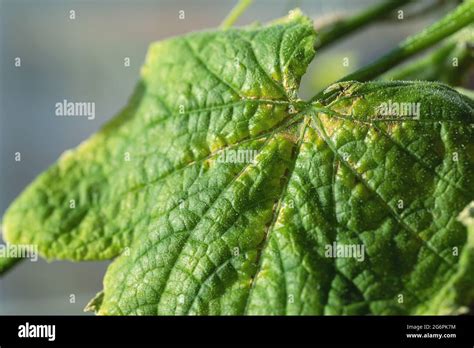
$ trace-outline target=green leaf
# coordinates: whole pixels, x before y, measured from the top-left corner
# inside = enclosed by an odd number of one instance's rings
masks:
[[[8,247],[7,245],[2,243],[2,232],[0,228],[0,277],[5,274],[16,265],[22,261],[25,260],[16,254],[14,258],[8,251]]]
[[[471,285],[474,284],[474,202],[471,202],[462,212],[459,217],[459,220],[467,227],[468,233],[468,239],[460,261],[461,265],[458,273],[453,279],[452,284],[456,291],[450,291],[445,294],[446,298],[445,301],[451,305],[458,303],[463,302],[462,298],[474,298],[474,287]],[[465,305],[471,305],[471,312],[472,310],[472,301],[470,302],[463,301]]]
[[[55,165],[37,178],[9,208],[4,219],[5,239],[11,243],[36,243],[42,255],[50,259],[97,260],[116,258],[105,275],[103,290],[88,307],[102,314],[409,314],[458,312],[473,301],[474,282],[465,273],[472,266],[467,231],[456,217],[474,197],[474,103],[443,84],[423,82],[398,82],[340,83],[329,88],[317,102],[307,102],[297,99],[298,84],[314,54],[315,35],[310,21],[295,10],[290,17],[264,26],[192,34],[152,44],[139,84],[127,107],[106,127],[74,150],[64,154]],[[382,103],[421,103],[418,117],[381,116]],[[333,246],[353,246],[362,252],[358,257],[330,257],[326,251]]]

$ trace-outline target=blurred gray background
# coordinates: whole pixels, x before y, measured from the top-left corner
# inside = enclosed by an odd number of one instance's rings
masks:
[[[139,70],[150,42],[176,35],[217,26],[235,4],[235,0],[135,0],[119,1],[0,0],[0,217],[16,196],[40,173],[56,160],[62,152],[77,145],[95,131],[125,105],[139,76]],[[108,266],[108,262],[49,262],[41,261],[35,262],[25,261],[0,280],[0,314],[83,314],[84,305],[102,288],[102,278]],[[308,98],[321,88],[381,55],[407,36],[418,31],[441,16],[446,11],[447,7],[407,21],[383,21],[358,32],[317,55],[302,83],[301,98]],[[256,0],[239,20],[237,26],[257,21],[264,22],[284,15],[292,8],[299,7],[317,23],[332,16],[354,13],[380,0]],[[90,101],[96,103],[96,118],[55,117],[55,103],[63,101]],[[350,67],[342,67],[342,57],[350,57]],[[21,152],[22,162],[14,162],[14,152]],[[21,68],[14,67],[15,57],[21,57]],[[131,67],[124,67],[124,57],[130,57]],[[69,20],[70,9],[75,11],[76,20]],[[178,16],[180,10],[185,10],[185,20],[180,20]],[[420,0],[413,6],[424,5],[431,0]],[[75,295],[75,303],[70,303],[70,295]]]

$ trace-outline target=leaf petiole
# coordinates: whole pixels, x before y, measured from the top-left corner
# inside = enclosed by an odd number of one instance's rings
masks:
[[[231,27],[251,4],[252,4],[253,0],[239,0],[239,1],[224,20],[223,21],[220,26],[221,29],[227,29]]]

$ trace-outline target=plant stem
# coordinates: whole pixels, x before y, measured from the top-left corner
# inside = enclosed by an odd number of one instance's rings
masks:
[[[371,7],[364,11],[351,17],[336,22],[322,29],[319,34],[319,38],[315,46],[316,50],[326,46],[347,35],[367,25],[392,11],[397,8],[409,2],[411,0],[386,0],[386,1]]]
[[[402,65],[390,70],[384,74],[378,77],[383,80],[440,80],[440,75],[446,68],[450,56],[456,47],[456,42],[453,41],[445,43],[433,52],[413,62]]]
[[[10,269],[18,263],[24,260],[23,258],[16,258],[4,257],[0,257],[0,277]]]
[[[435,23],[421,32],[405,40],[396,48],[375,62],[343,78],[342,81],[355,80],[362,81],[366,81],[377,76],[395,66],[407,58],[412,56],[421,51],[437,43],[441,40],[454,33],[473,22],[474,22],[474,0],[466,1],[439,21]]]
[[[377,77],[382,80],[422,80],[442,82],[452,86],[462,86],[468,82],[470,73],[474,65],[474,25],[466,28],[444,40],[438,48],[420,58],[405,64],[398,66]],[[456,64],[453,63],[456,58]]]
[[[252,4],[253,0],[239,0],[239,1],[223,21],[220,26],[221,29],[226,29],[230,28],[250,5]]]
[[[365,67],[353,73],[346,76],[337,82],[354,80],[362,82],[370,80],[387,71],[391,68],[397,65],[406,59],[435,44],[466,26],[474,22],[474,0],[467,0],[440,20],[419,33],[408,38],[398,45],[398,47],[379,59]],[[312,102],[322,96],[323,90],[311,99]]]
[[[458,88],[454,88],[461,94],[462,94],[471,99],[474,101],[474,91],[472,90],[467,89],[459,87],[456,87]]]

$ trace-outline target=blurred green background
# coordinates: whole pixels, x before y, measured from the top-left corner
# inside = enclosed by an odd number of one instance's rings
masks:
[[[0,0],[0,215],[4,212],[12,200],[40,173],[56,160],[62,152],[77,145],[94,132],[124,106],[138,79],[139,71],[150,42],[193,31],[216,27],[235,4],[235,0],[116,0],[112,1],[16,0]],[[82,314],[85,305],[100,289],[108,262],[49,262],[41,261],[35,262],[25,261],[0,280],[0,314]],[[455,5],[455,1],[446,1],[438,9],[403,21],[385,19],[342,40],[317,55],[302,82],[301,98],[309,98],[326,85],[366,64],[387,51],[405,37],[422,29]],[[315,0],[301,1],[279,0],[256,0],[238,21],[237,25],[243,25],[257,21],[264,22],[284,15],[292,8],[299,7],[319,25],[338,16],[351,15],[380,0]],[[93,121],[85,118],[59,118],[54,115],[54,105],[64,99],[75,101],[90,101],[96,103],[96,117]],[[421,0],[413,4],[413,8],[426,6],[436,0]],[[22,162],[14,162],[14,152],[21,152]],[[21,57],[21,68],[14,67],[15,57]],[[124,57],[130,57],[131,67],[124,67]],[[75,10],[75,20],[69,19],[70,10]],[[349,57],[349,66],[344,66],[342,60]],[[181,9],[185,14],[185,19],[178,19]],[[72,294],[76,301],[71,304]]]

